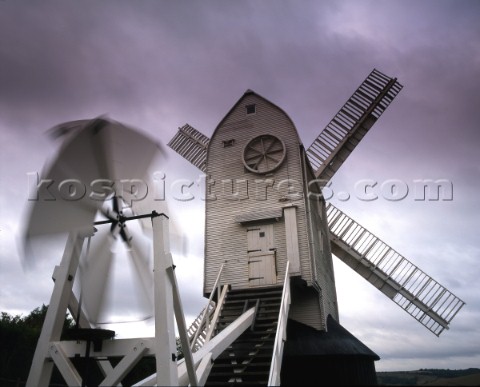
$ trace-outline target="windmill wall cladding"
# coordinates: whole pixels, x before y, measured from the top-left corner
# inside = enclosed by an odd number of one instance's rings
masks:
[[[293,122],[281,108],[252,90],[247,90],[226,114],[209,138],[188,124],[181,127],[167,145],[205,174],[205,251],[203,295],[209,299],[189,328],[186,324],[169,244],[170,234],[167,216],[145,208],[145,203],[126,203],[126,192],[113,190],[97,201],[83,195],[76,200],[33,200],[26,235],[26,247],[38,235],[70,232],[64,255],[54,274],[55,282],[50,304],[29,375],[27,386],[47,386],[55,365],[68,385],[118,385],[143,356],[155,357],[156,372],[135,385],[250,385],[309,384],[320,379],[347,385],[376,384],[375,361],[380,358],[340,324],[333,261],[335,255],[438,337],[445,330],[464,304],[461,299],[340,210],[325,201],[323,193],[330,180],[403,87],[398,81],[374,69],[309,147],[304,147]],[[147,170],[158,148],[153,140],[121,124],[103,118],[60,124],[53,132],[65,140],[57,157],[37,183],[36,188],[49,188],[48,181],[121,181]],[[122,293],[123,301],[143,301],[135,318],[155,317],[155,336],[150,338],[116,339],[112,331],[102,329],[101,325],[109,321],[108,281],[121,272],[112,273],[111,267],[121,249],[125,250],[135,289]],[[78,323],[69,340],[60,341],[62,323],[68,308]],[[145,218],[151,222],[153,242],[142,233]],[[185,360],[178,361],[175,322]],[[88,369],[90,363],[101,370],[96,380]],[[86,366],[79,370],[73,359],[84,358]],[[214,184],[221,184],[222,196],[212,191]],[[77,292],[73,287],[74,279],[81,286]],[[55,220],[44,226],[47,215]],[[79,154],[87,162],[77,164]],[[123,360],[110,363],[113,357]]]

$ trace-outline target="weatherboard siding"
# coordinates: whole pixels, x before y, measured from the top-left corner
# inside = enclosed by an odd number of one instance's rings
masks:
[[[302,184],[302,168],[299,137],[293,123],[283,111],[256,94],[245,94],[224,119],[214,133],[209,143],[206,172],[215,182],[210,191],[216,195],[216,200],[207,200],[206,205],[205,277],[204,290],[207,295],[211,291],[219,269],[222,263],[226,263],[221,279],[222,283],[228,283],[234,288],[249,288],[249,277],[247,247],[247,226],[234,221],[236,216],[248,213],[261,212],[278,209],[290,204],[297,206],[296,214],[301,275],[310,285],[312,281],[312,267],[309,256],[307,221],[305,215],[305,202]],[[278,169],[268,174],[255,174],[245,169],[242,160],[244,146],[253,138],[263,134],[271,134],[283,140],[287,150],[286,159]],[[278,220],[268,220],[260,223],[273,224],[273,242],[276,249],[277,284],[283,283],[287,259],[285,225],[285,217]],[[223,188],[221,182],[226,179],[243,179],[249,181],[241,186],[249,185],[242,193],[238,200],[233,200]],[[298,181],[298,189],[302,194],[298,200],[283,201],[286,191],[279,189],[279,182],[290,178]],[[274,187],[268,187],[266,198],[256,196],[255,179],[274,179]],[[256,103],[256,114],[247,115],[245,105]],[[224,147],[223,141],[234,140],[233,146]]]
[[[289,314],[289,318],[296,321],[310,326],[318,330],[324,330],[326,327],[326,319],[322,318],[321,308],[317,291],[311,287],[305,288],[302,290],[292,286],[292,296]]]
[[[338,321],[338,311],[334,273],[332,257],[330,246],[329,231],[325,209],[325,202],[323,197],[317,198],[312,197],[307,202],[307,208],[311,221],[310,225],[311,230],[313,278],[321,293],[320,300],[323,312],[322,319],[325,323],[329,314]],[[317,196],[321,191],[319,187],[313,185],[309,188]],[[307,168],[307,180],[311,182],[314,178],[312,171]]]
[[[315,260],[317,269],[317,282],[322,289],[322,301],[325,321],[330,314],[335,320],[339,321],[338,305],[337,301],[336,288],[333,263],[331,249],[325,202],[322,199],[320,208],[321,226],[322,233],[321,234],[322,240],[321,244],[323,250],[321,255],[317,255],[317,259]],[[320,275],[323,271],[324,275]]]

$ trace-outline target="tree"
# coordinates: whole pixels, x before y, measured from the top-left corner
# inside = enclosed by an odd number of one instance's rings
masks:
[[[5,312],[1,312],[0,319],[0,385],[13,386],[19,385],[19,382],[24,382],[29,372],[33,356],[46,314],[48,307],[44,305],[41,307],[37,308],[24,317],[20,315],[13,316]],[[66,315],[64,325],[64,330],[73,326],[72,319]]]
[[[24,386],[30,369],[33,357],[47,311],[48,307],[44,305],[35,309],[26,316],[18,315],[14,316],[1,311],[0,320],[0,386],[4,387],[17,387]],[[155,357],[144,357],[137,365],[125,378],[122,382],[125,387],[138,381],[155,372]],[[64,380],[55,366],[51,380],[51,386],[65,386]],[[75,324],[73,320],[67,315],[65,319],[62,336],[63,339],[67,331],[74,328]],[[180,340],[177,336],[176,341],[178,360],[183,357]],[[120,359],[109,359],[113,361],[112,365],[116,365]],[[71,359],[75,362],[81,361],[81,359]]]

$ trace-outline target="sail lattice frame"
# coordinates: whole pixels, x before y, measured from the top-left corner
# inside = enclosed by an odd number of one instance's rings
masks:
[[[314,141],[308,149],[306,153],[317,179],[328,182],[365,135],[386,109],[403,87],[395,78],[390,78],[379,71],[374,69],[368,76]]]
[[[396,251],[330,203],[326,209],[332,245],[332,252],[339,258],[381,291],[438,337],[444,330],[449,328],[449,324],[465,303],[459,298]]]
[[[188,124],[186,124],[180,128],[176,134],[167,145],[203,172],[205,172],[206,168],[207,147],[210,139]]]

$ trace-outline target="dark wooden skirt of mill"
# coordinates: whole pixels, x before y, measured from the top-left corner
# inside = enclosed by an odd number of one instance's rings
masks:
[[[287,340],[285,344],[281,375],[281,385],[351,385],[376,385],[377,381],[374,361],[379,360],[379,356],[372,351],[331,317],[330,315],[327,320],[327,332],[319,331],[293,320],[288,320],[287,331]]]

